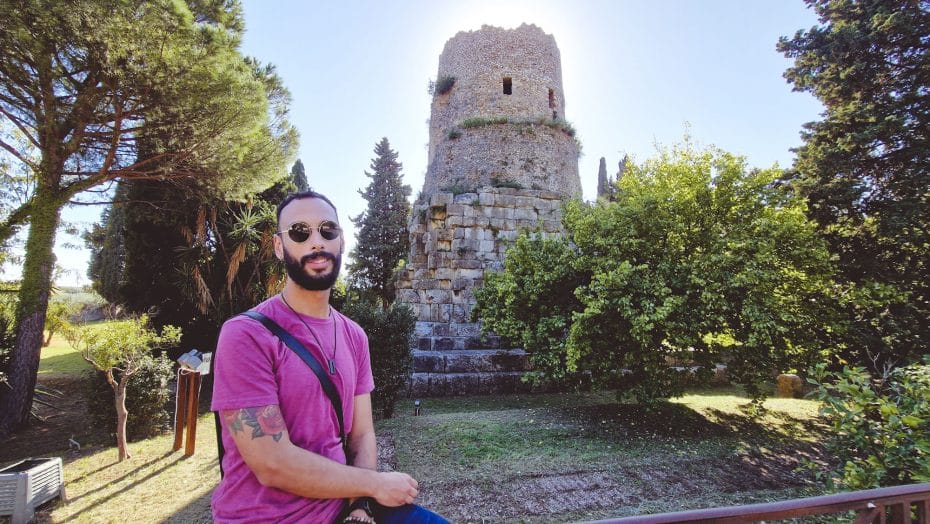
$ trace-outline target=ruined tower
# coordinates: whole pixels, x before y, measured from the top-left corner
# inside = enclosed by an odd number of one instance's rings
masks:
[[[431,111],[428,167],[424,186],[414,206],[409,228],[411,252],[398,284],[398,301],[411,305],[418,317],[412,391],[417,394],[456,394],[514,390],[521,388],[520,376],[527,368],[527,357],[521,349],[501,347],[500,337],[480,335],[480,325],[470,321],[475,289],[482,286],[485,272],[502,270],[505,251],[522,230],[534,230],[546,235],[561,235],[561,205],[565,199],[582,195],[578,171],[579,148],[573,128],[566,121],[559,52],[553,37],[532,24],[509,30],[484,25],[479,31],[460,32],[446,43],[440,58]]]

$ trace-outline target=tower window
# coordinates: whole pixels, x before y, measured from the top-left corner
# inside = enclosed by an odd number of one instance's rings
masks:
[[[554,89],[549,88],[548,93],[548,100],[549,108],[553,110],[556,106],[555,99],[555,94]]]
[[[504,77],[503,80],[503,94],[507,95],[511,95],[512,93],[512,78],[510,77]]]

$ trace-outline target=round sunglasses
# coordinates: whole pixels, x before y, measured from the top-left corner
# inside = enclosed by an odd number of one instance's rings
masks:
[[[275,234],[282,234],[286,232],[291,240],[297,243],[301,243],[306,241],[310,238],[313,229],[317,229],[324,240],[333,240],[339,237],[341,230],[336,222],[328,221],[323,221],[315,228],[304,222],[296,222],[291,224],[286,231],[280,231]]]

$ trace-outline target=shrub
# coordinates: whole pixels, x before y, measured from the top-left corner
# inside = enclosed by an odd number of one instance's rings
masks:
[[[496,188],[503,188],[524,189],[523,185],[513,180],[506,178],[502,178],[498,176],[492,176],[492,186]]]
[[[839,460],[841,469],[831,472],[827,485],[861,489],[930,481],[930,355],[924,355],[924,364],[916,364],[887,371],[880,378],[875,378],[862,367],[845,367],[840,372],[827,372],[825,363],[815,366],[811,371],[813,378],[809,380],[818,387],[812,394],[824,403],[820,412],[828,418],[834,432],[827,445]]]
[[[429,93],[434,96],[444,95],[450,91],[454,85],[457,77],[449,76],[441,76],[435,81],[430,81],[429,88]]]
[[[170,428],[173,416],[170,391],[168,385],[174,374],[172,362],[164,355],[148,359],[128,383],[126,401],[129,417],[127,423],[127,433],[129,438],[135,440],[156,435]],[[88,402],[88,411],[93,423],[97,426],[113,428],[116,413],[112,388],[108,383],[104,373],[96,370],[86,371],[85,392]],[[117,370],[114,378],[118,381],[120,377]]]
[[[507,117],[472,117],[464,120],[459,124],[461,128],[467,129],[491,125],[507,124],[511,120]]]
[[[474,193],[478,190],[475,187],[466,185],[460,181],[455,181],[450,185],[444,186],[440,188],[440,191],[453,193],[453,195],[457,195],[467,193]]]
[[[357,300],[347,303],[344,313],[354,320],[366,331],[369,341],[372,370],[376,387],[372,395],[372,399],[375,412],[386,418],[392,418],[397,400],[406,387],[411,372],[412,358],[410,342],[414,331],[415,316],[410,308],[396,303],[384,311],[371,301]]]

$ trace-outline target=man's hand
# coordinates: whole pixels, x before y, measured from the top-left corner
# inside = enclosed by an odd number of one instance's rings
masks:
[[[379,504],[389,507],[395,507],[412,503],[418,494],[418,482],[406,473],[396,472],[383,472],[378,474],[378,487],[373,497]]]

